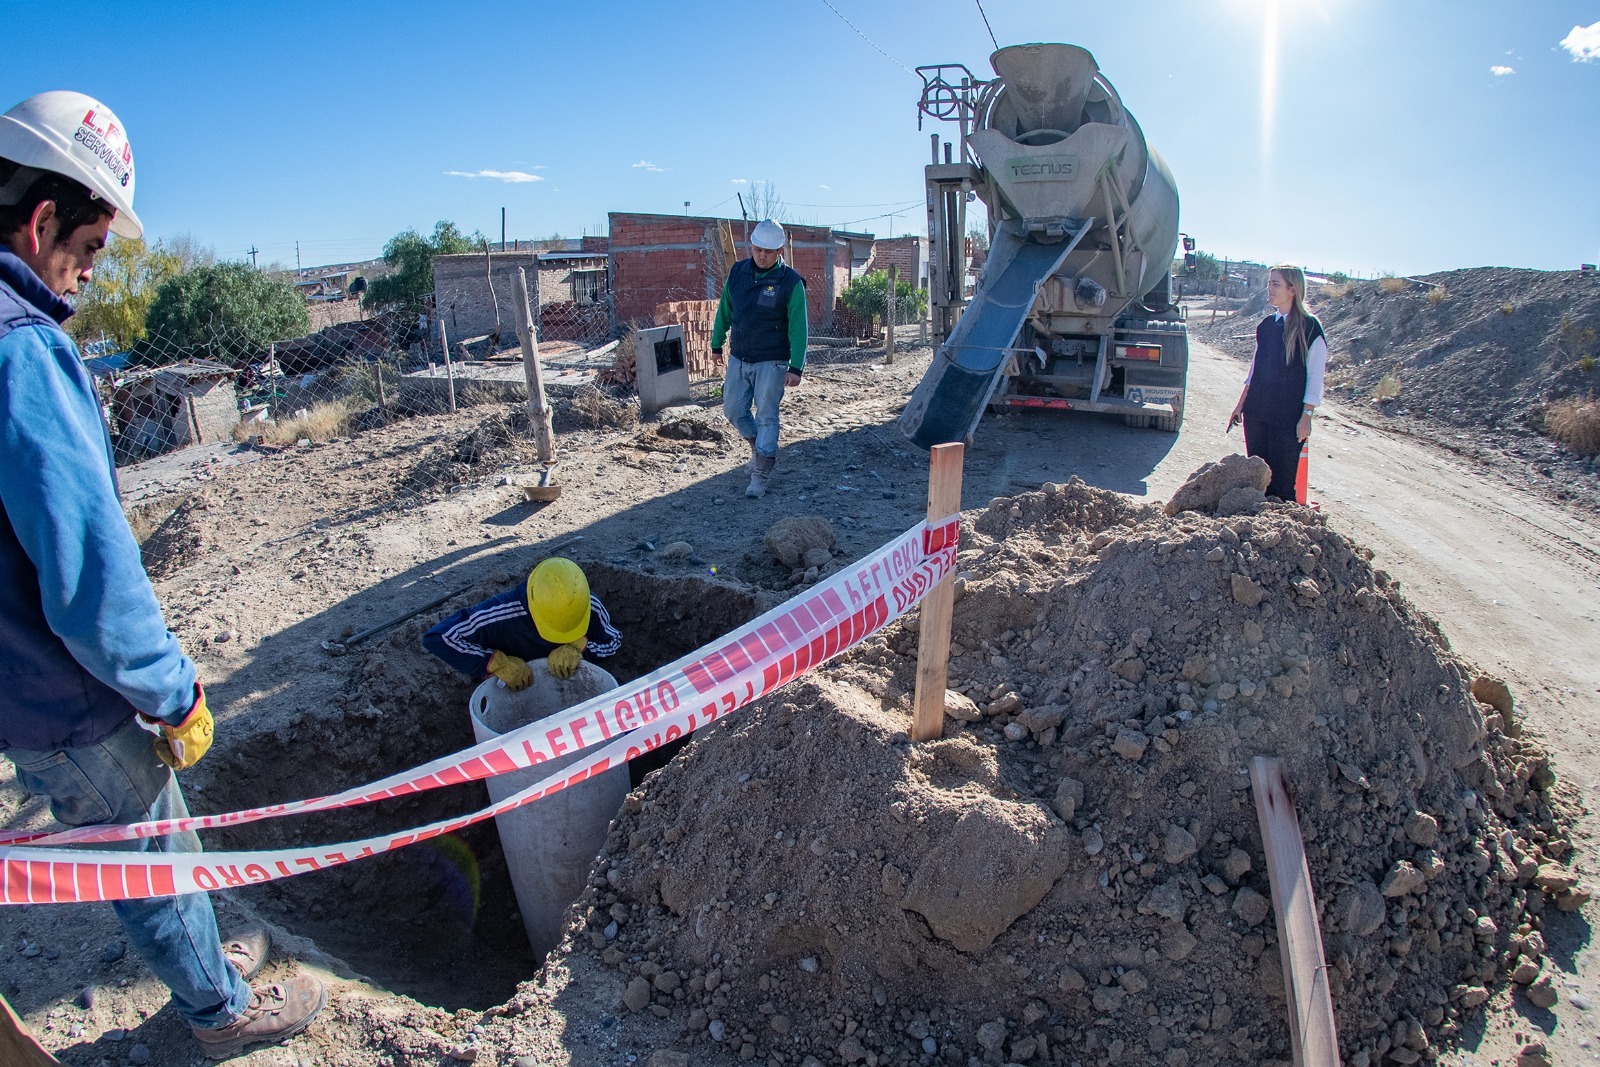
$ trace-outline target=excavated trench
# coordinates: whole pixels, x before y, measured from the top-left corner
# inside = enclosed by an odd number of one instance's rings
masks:
[[[448,1010],[481,1009],[504,1001],[541,966],[528,945],[493,821],[382,856],[238,891],[264,917],[313,942],[380,986]],[[263,797],[296,798],[333,792],[421,764],[474,743],[466,707],[474,684],[420,652],[420,635],[440,616],[504,588],[500,575],[426,617],[412,620],[347,658],[352,674],[343,704],[324,715],[304,714],[271,733],[241,740],[241,751],[275,753],[277,757],[251,764],[253,771],[211,781],[204,790],[204,810],[228,810],[260,804]],[[625,638],[620,653],[600,662],[623,683],[701,647],[767,607],[751,590],[696,576],[665,578],[587,561],[584,569]],[[483,784],[473,783],[341,812],[254,824],[207,837],[211,849],[283,848],[310,843],[335,843],[396,831],[482,808],[489,802]],[[657,753],[650,765],[631,766],[635,782],[671,757]]]

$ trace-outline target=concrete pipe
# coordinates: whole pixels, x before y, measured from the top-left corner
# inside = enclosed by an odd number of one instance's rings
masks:
[[[564,912],[583,890],[592,862],[603,845],[611,819],[616,815],[629,789],[629,772],[624,764],[495,818],[528,939],[535,954],[542,957],[559,943]],[[492,676],[475,690],[468,705],[475,736],[481,742],[556,713],[617,686],[611,674],[585,660],[571,679],[560,681],[549,674],[544,659],[530,661],[534,679],[528,688],[514,693]],[[499,802],[586,754],[573,753],[524,769],[485,780],[491,800]]]

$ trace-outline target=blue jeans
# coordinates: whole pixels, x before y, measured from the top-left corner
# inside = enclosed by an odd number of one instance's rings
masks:
[[[54,751],[9,750],[5,753],[17,767],[19,783],[30,792],[49,797],[53,816],[68,827],[181,818],[190,814],[174,774],[153,754],[153,736],[131,720],[97,744]],[[177,1011],[195,1029],[216,1029],[242,1015],[250,1000],[250,988],[223,956],[216,920],[207,893],[111,902],[134,949],[171,991]],[[89,845],[92,849],[189,853],[202,851],[198,837],[193,831],[169,836]]]
[[[783,361],[744,362],[729,356],[723,389],[723,409],[725,417],[745,439],[754,439],[756,452],[772,458],[777,453],[779,432],[779,404],[783,395],[788,367]]]

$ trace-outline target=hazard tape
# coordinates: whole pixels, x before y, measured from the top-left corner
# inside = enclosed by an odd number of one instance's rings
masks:
[[[864,559],[714,642],[648,675],[547,718],[421,766],[339,794],[228,813],[122,825],[86,827],[52,833],[0,835],[0,904],[55,903],[124,899],[213,890],[268,881],[341,864],[456,831],[552,794],[686,735],[766,695],[857,644],[915,606],[954,569],[959,532],[958,516],[933,524],[921,523]],[[523,769],[592,748],[597,750],[488,808],[414,829],[342,844],[266,851],[182,854],[64,849],[58,846],[138,839],[319,811],[342,809]]]

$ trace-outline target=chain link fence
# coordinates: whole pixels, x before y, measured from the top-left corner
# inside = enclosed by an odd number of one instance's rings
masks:
[[[492,452],[498,465],[536,462],[526,408],[526,374],[514,327],[495,343],[489,338],[451,339],[448,363],[438,335],[414,314],[392,313],[332,324],[305,336],[250,347],[240,355],[236,336],[219,323],[203,334],[233,340],[230,345],[191,336],[147,336],[131,352],[88,360],[119,467],[205,463],[218,453],[271,452],[303,442],[348,437],[414,417],[482,407],[481,415],[462,425],[459,437],[424,448],[396,487],[401,497],[443,492],[469,478]],[[539,306],[540,358],[553,405],[578,406],[592,425],[631,422],[623,389],[596,390],[592,380],[616,358],[609,304],[562,302]]]

